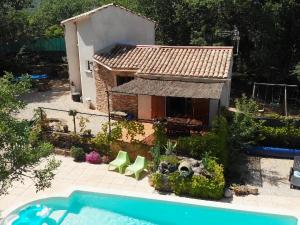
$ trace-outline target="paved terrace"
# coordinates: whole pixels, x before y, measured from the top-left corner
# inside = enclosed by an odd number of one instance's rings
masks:
[[[50,188],[40,192],[36,193],[34,185],[32,181],[28,179],[25,179],[24,183],[19,182],[15,182],[10,190],[8,195],[0,197],[0,211],[12,209],[26,202],[31,201],[49,196],[62,196],[71,189],[78,186],[87,188],[91,188],[94,190],[111,190],[131,193],[136,194],[151,194],[160,198],[158,193],[149,185],[147,176],[138,181],[132,177],[128,177],[119,173],[107,170],[108,165],[104,164],[97,165],[85,163],[75,163],[71,157],[57,156],[55,157],[63,162],[56,172],[56,175]],[[300,190],[288,190],[288,182],[284,181],[278,186],[271,185],[275,183],[271,183],[268,178],[264,180],[264,185],[260,190],[261,194],[257,196],[235,197],[230,201],[225,200],[222,202],[228,202],[228,206],[233,206],[242,209],[246,207],[254,208],[255,210],[272,209],[281,212],[289,211],[296,215],[300,215]],[[274,173],[276,170],[276,166],[287,169],[293,161],[287,160],[284,164],[282,160],[278,160],[276,164],[274,164]],[[276,176],[277,179],[286,179],[287,173],[286,174]],[[263,160],[262,164],[268,164],[269,159]]]

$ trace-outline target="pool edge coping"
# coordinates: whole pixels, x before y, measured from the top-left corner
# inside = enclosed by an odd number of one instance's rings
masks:
[[[1,212],[0,223],[8,216],[14,211],[29,203],[37,201],[41,199],[56,198],[68,198],[73,192],[77,191],[97,193],[114,195],[121,196],[140,198],[151,200],[167,201],[168,202],[188,204],[210,207],[225,209],[241,211],[245,211],[257,213],[262,213],[275,215],[282,216],[289,216],[297,218],[297,225],[300,225],[300,214],[295,216],[295,213],[287,209],[284,210],[275,208],[259,207],[244,205],[233,203],[228,203],[215,201],[205,200],[193,198],[184,197],[173,195],[168,194],[164,195],[157,193],[138,193],[130,191],[127,191],[112,189],[109,190],[105,188],[95,188],[83,186],[75,186],[67,190],[56,194],[47,194],[38,196],[32,200],[24,201],[19,202],[13,206]]]

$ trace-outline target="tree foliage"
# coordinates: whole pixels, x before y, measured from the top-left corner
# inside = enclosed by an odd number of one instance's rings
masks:
[[[259,141],[263,138],[260,132],[261,126],[262,126],[262,122],[256,120],[255,117],[258,111],[258,107],[255,101],[244,96],[243,97],[235,100],[235,106],[238,111],[234,115],[233,120],[231,126],[231,145],[234,150],[243,150],[255,145]]]
[[[22,120],[17,120],[13,115],[25,106],[24,102],[19,99],[20,95],[24,94],[28,89],[30,85],[29,78],[27,77],[22,78],[20,81],[16,82],[11,74],[5,74],[0,80],[0,195],[5,193],[13,181],[18,180],[23,181],[25,176],[31,178],[35,183],[37,190],[41,190],[51,185],[50,181],[54,176],[53,170],[58,167],[59,163],[53,158],[49,158],[49,157],[53,151],[53,146],[50,144],[45,142],[41,142],[35,146],[31,146],[29,139],[31,129],[28,121]]]
[[[300,2],[295,0],[193,0],[116,0],[114,2],[151,18],[157,22],[156,40],[158,44],[179,45],[234,45],[232,38],[229,34],[236,26],[240,33],[240,49],[239,54],[235,59],[235,71],[245,74],[250,78],[257,81],[278,82],[297,82],[298,72],[297,66],[300,62]],[[0,4],[0,25],[1,33],[0,44],[19,40],[43,37],[57,37],[63,35],[63,29],[60,25],[60,21],[113,1],[109,0],[42,0],[38,7],[28,10],[32,2],[31,0],[3,0]]]

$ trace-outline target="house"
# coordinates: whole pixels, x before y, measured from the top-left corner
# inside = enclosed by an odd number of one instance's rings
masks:
[[[66,50],[69,69],[69,76],[72,91],[80,93],[82,96],[82,101],[90,100],[93,106],[96,102],[96,89],[94,75],[92,70],[93,60],[93,55],[100,50],[104,49],[116,43],[133,44],[154,44],[155,40],[155,23],[149,19],[120,6],[113,4],[108,4],[90,11],[68,19],[61,22],[65,29]]]
[[[111,4],[84,14],[74,17],[62,22],[66,29],[67,52],[69,65],[70,81],[74,83],[77,90],[82,92],[83,101],[90,98],[96,108],[102,112],[119,111],[129,113],[142,120],[149,120],[164,117],[191,118],[203,121],[207,125],[211,123],[213,117],[217,115],[220,107],[229,105],[233,58],[233,48],[226,46],[162,46],[154,44],[155,28],[154,22],[118,6]]]
[[[233,60],[233,47],[181,46],[137,45],[131,45],[117,44],[109,50],[102,50],[94,55],[96,87],[96,104],[98,109],[107,112],[107,96],[106,91],[110,91],[111,105],[111,109],[115,111],[123,111],[130,113],[143,120],[150,120],[154,118],[173,117],[187,117],[201,120],[208,124],[217,113],[220,106],[228,106],[229,104],[231,81],[231,75]]]

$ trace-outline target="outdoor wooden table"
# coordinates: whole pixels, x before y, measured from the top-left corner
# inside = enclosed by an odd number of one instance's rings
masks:
[[[170,135],[190,135],[190,132],[191,130],[196,131],[200,131],[203,125],[203,122],[199,120],[195,119],[185,118],[181,118],[173,117],[171,118],[167,118],[167,133]]]

